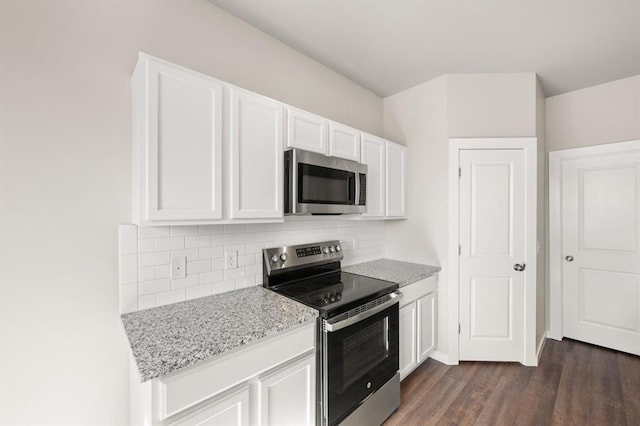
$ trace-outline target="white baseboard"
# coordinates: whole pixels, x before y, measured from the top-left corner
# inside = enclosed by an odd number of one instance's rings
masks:
[[[541,340],[538,345],[536,357],[537,357],[537,363],[539,364],[540,359],[549,333],[547,330],[542,336]]]
[[[436,350],[429,355],[429,357],[437,361],[447,365],[456,365],[458,364],[453,364],[449,362],[449,360],[448,355],[442,352]]]

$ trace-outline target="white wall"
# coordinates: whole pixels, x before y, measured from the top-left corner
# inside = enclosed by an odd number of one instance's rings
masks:
[[[547,279],[546,245],[547,221],[548,176],[545,146],[545,102],[544,93],[540,82],[536,77],[536,111],[535,116],[536,122],[537,152],[537,232],[538,250],[536,259],[537,265],[536,277],[537,281],[536,302],[536,343],[539,347],[548,327],[548,302],[547,300],[549,292],[546,285]]]
[[[396,259],[441,266],[442,270],[438,275],[439,336],[446,336],[448,327],[447,299],[448,291],[447,279],[448,221],[448,147],[447,124],[447,77],[445,76],[422,84],[384,99],[384,136],[389,139],[408,146],[408,219],[399,221],[388,221],[385,225],[385,258]],[[448,341],[441,337],[437,351],[447,353]]]
[[[155,55],[375,134],[381,133],[382,100],[372,93],[203,1],[74,1],[0,1],[0,152],[0,268],[0,423],[119,424],[127,423],[127,345],[118,315],[118,224],[130,222],[131,112],[130,76],[139,50]]]
[[[547,151],[551,151],[638,139],[640,138],[640,75],[611,82],[547,98],[545,102],[546,142]]]
[[[477,137],[523,137],[536,135],[536,74],[530,73],[490,74],[448,74],[448,130],[450,138]]]

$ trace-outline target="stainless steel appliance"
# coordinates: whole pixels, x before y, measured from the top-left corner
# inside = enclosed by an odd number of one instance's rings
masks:
[[[317,309],[319,313],[317,332],[317,424],[323,426],[342,425],[379,425],[398,407],[400,399],[399,362],[399,331],[398,284],[343,272],[339,268],[343,256],[339,240],[325,242],[263,249],[264,286],[285,296]]]
[[[284,156],[285,170],[284,187],[285,214],[341,214],[366,213],[366,180],[367,166],[353,161],[326,156],[297,149],[293,149],[285,152]]]

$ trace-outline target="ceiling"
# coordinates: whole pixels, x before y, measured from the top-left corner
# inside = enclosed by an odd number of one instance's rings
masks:
[[[542,83],[546,97],[640,74],[640,0],[303,0],[209,0],[214,4],[383,97],[387,96],[448,73],[491,73],[536,72]]]

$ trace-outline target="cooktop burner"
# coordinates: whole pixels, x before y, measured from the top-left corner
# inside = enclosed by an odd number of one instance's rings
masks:
[[[312,278],[299,282],[282,285],[273,289],[277,292],[318,310],[322,318],[329,318],[339,314],[396,290],[399,286],[394,283],[339,271],[319,278]]]

